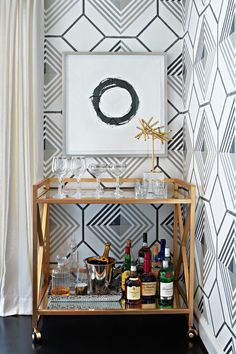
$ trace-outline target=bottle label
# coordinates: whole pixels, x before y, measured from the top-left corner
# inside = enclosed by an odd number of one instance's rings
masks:
[[[133,286],[129,287],[128,285],[127,290],[127,300],[140,300],[141,298],[141,291],[140,287]]]
[[[144,263],[144,257],[138,257],[138,261],[139,265],[143,265]]]
[[[122,273],[121,284],[122,290],[125,291],[125,283],[130,274],[130,272],[131,271],[127,270]]]
[[[141,284],[141,292],[142,296],[155,296],[156,294],[156,282],[145,282]]]
[[[164,299],[171,300],[173,297],[173,282],[167,283],[160,282],[160,299]]]

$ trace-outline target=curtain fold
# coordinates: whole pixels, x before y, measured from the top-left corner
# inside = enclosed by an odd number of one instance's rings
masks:
[[[30,314],[32,310],[32,184],[42,177],[43,155],[43,33],[43,0],[0,0],[0,41],[1,45],[0,56],[0,184],[0,316],[16,314]]]

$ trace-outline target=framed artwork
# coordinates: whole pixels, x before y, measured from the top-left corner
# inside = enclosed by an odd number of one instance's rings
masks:
[[[166,93],[166,55],[162,53],[85,53],[63,52],[63,101],[64,129],[64,152],[70,155],[105,156],[151,156],[151,140],[135,139],[135,135],[139,132],[137,128],[140,124],[139,119],[147,120],[152,117],[161,126],[167,126],[166,113],[167,100]],[[164,156],[167,152],[167,146],[156,139],[155,144],[155,156]]]

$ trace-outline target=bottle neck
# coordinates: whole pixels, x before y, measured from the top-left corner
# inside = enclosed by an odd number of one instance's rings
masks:
[[[150,273],[151,271],[151,260],[144,259],[144,273]]]
[[[147,242],[143,242],[143,247],[147,247],[148,246]]]
[[[162,267],[164,269],[168,269],[169,265],[169,264],[168,260],[163,260]]]
[[[126,264],[130,264],[131,262],[131,258],[130,254],[125,254],[124,263]]]
[[[103,252],[103,257],[108,258],[109,253],[110,249],[110,244],[108,241],[105,246],[104,253]]]

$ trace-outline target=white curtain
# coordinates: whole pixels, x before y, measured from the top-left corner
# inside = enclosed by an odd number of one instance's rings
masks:
[[[42,106],[43,80],[43,0],[0,0],[0,316],[19,314],[32,314],[32,184],[42,176],[43,134],[42,122],[43,118]]]

